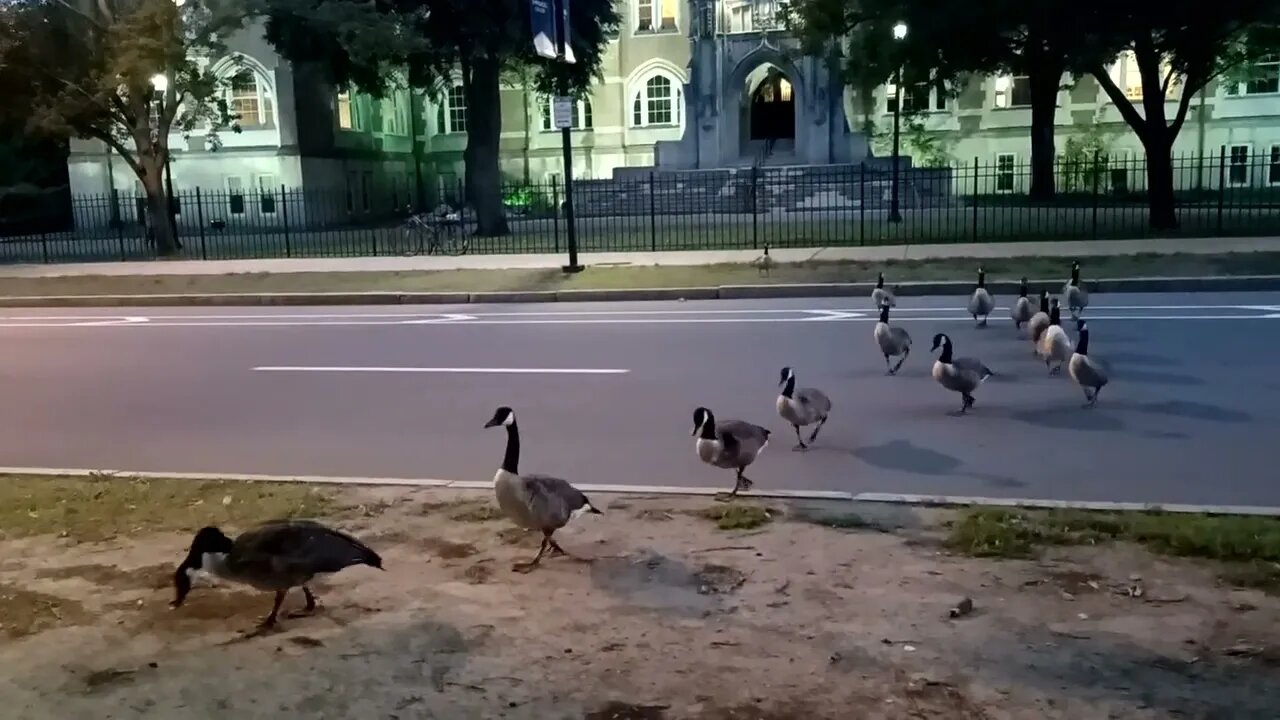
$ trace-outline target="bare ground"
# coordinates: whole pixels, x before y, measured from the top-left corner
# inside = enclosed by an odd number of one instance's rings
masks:
[[[536,550],[537,538],[513,530],[490,511],[488,495],[416,490],[343,490],[330,521],[361,536],[383,555],[387,571],[351,568],[316,586],[323,609],[313,617],[286,620],[279,631],[251,638],[246,633],[270,607],[270,596],[235,587],[197,588],[184,608],[171,612],[169,578],[191,534],[151,531],[87,540],[48,534],[0,539],[0,716],[17,720],[64,718],[503,718],[537,720],[775,720],[1075,718],[1276,718],[1280,708],[1280,598],[1223,586],[1209,563],[1163,558],[1129,546],[1056,549],[1036,560],[983,560],[950,555],[940,542],[944,511],[864,508],[860,517],[817,507],[831,528],[809,521],[817,506],[771,505],[769,522],[749,530],[722,531],[702,513],[710,499],[598,497],[607,514],[581,518],[562,533],[561,544],[583,561],[555,557],[527,576],[511,572],[511,564]],[[968,596],[974,612],[952,619],[948,611]]]

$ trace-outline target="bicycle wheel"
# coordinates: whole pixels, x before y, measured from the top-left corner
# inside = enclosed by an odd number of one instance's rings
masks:
[[[444,253],[455,256],[465,254],[469,249],[469,238],[460,224],[450,224],[440,228],[440,250]]]

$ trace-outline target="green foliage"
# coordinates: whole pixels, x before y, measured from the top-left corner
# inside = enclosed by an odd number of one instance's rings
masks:
[[[1072,135],[1067,138],[1060,154],[1060,171],[1061,189],[1065,192],[1090,192],[1096,187],[1105,187],[1106,178],[1107,158],[1117,135],[1115,131],[1109,130],[1099,121],[1102,113],[1100,108],[1089,123],[1077,124]]]
[[[944,168],[952,166],[955,162],[954,150],[961,137],[959,132],[934,130],[927,126],[925,115],[917,113],[906,113],[901,118],[900,136],[901,154],[911,158],[913,167],[924,168]],[[864,124],[864,130],[868,135],[877,154],[883,156],[890,156],[892,152],[892,120],[887,121],[883,130],[868,117]]]

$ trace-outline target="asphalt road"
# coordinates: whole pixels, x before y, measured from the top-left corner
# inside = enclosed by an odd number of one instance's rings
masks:
[[[731,487],[733,473],[704,466],[694,456],[691,415],[697,405],[774,428],[773,442],[748,474],[763,488],[1106,501],[1280,506],[1275,444],[1280,436],[1280,293],[1094,296],[1091,351],[1113,365],[1115,377],[1095,410],[1083,410],[1081,392],[1065,377],[1048,377],[1025,340],[1016,339],[1002,302],[989,328],[976,330],[961,310],[965,298],[905,299],[893,318],[911,332],[917,346],[898,377],[888,377],[871,336],[875,315],[864,299],[357,308],[13,310],[0,315],[0,462],[2,466],[489,480],[503,453],[504,433],[482,427],[498,404],[515,407],[524,436],[523,470],[552,473],[583,483]],[[791,452],[795,437],[774,411],[778,370],[793,365],[802,386],[821,387],[834,401],[834,415],[811,452]],[[931,381],[930,337],[939,330],[952,334],[958,355],[978,356],[999,374],[977,392],[977,406],[967,417],[952,417],[960,399]]]

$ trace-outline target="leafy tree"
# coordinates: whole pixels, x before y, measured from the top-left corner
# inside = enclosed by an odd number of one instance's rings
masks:
[[[572,64],[544,60],[533,53],[528,0],[372,0],[258,0],[258,11],[267,17],[267,37],[286,58],[321,64],[336,85],[349,84],[377,96],[389,89],[393,68],[407,68],[406,83],[437,94],[460,78],[467,105],[467,145],[464,153],[467,195],[476,210],[479,235],[494,236],[508,233],[502,198],[499,146],[502,116],[500,98],[503,77],[509,73],[528,75],[536,91],[548,94],[580,94],[599,73],[603,50],[620,22],[612,0],[577,0],[570,4],[571,47],[577,62]]]
[[[1108,128],[1100,122],[1101,109],[1098,109],[1088,123],[1076,123],[1075,132],[1065,140],[1061,158],[1062,189],[1067,192],[1090,192],[1103,183],[1107,157],[1116,138],[1116,132]]]
[[[72,0],[26,0],[0,2],[0,86],[7,100],[0,113],[22,114],[30,131],[63,138],[78,137],[99,139],[117,152],[133,171],[143,187],[157,252],[168,255],[179,247],[170,227],[163,180],[170,131],[177,129],[186,134],[201,128],[217,146],[217,131],[234,122],[223,99],[225,83],[209,71],[209,61],[223,54],[222,38],[242,26],[243,12],[230,0],[191,0],[180,6],[172,0],[98,0],[89,3]],[[162,96],[151,81],[159,73],[169,80]]]
[[[1092,75],[1141,141],[1146,154],[1149,219],[1152,229],[1168,230],[1178,227],[1174,190],[1172,146],[1187,117],[1192,99],[1215,79],[1232,76],[1265,55],[1280,52],[1280,3],[1275,0],[1167,0],[1161,4],[1117,2],[1113,0],[1080,0],[1080,25],[1089,44],[1075,59],[1079,69]],[[1133,54],[1141,79],[1141,100],[1130,100],[1108,71],[1119,49]],[[1167,102],[1177,102],[1171,117],[1167,110]]]

